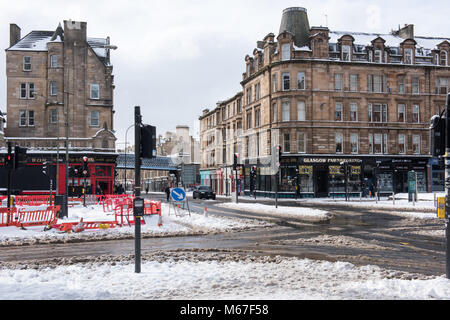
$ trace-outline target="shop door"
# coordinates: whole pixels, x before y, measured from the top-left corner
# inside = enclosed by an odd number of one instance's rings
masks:
[[[322,168],[317,168],[316,173],[316,197],[328,197],[328,170],[327,166]]]
[[[394,173],[394,192],[397,193],[407,193],[408,191],[408,180],[407,171],[399,171]]]

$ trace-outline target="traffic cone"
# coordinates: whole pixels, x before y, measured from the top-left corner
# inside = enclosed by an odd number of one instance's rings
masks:
[[[73,231],[77,233],[80,232],[84,231],[84,227],[83,218],[81,218],[79,223],[75,226],[73,227]]]
[[[158,221],[158,227],[161,227],[162,225],[162,218],[161,214],[159,214]]]

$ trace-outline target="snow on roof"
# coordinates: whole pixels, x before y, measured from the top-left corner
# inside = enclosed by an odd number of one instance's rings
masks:
[[[371,45],[371,41],[379,37],[380,37],[386,41],[385,44],[388,47],[400,47],[400,44],[406,40],[396,35],[390,34],[383,34],[369,33],[357,32],[335,31],[330,31],[329,34],[330,39],[328,43],[337,43],[340,38],[345,35],[351,35],[355,39],[354,43],[361,45]],[[413,38],[417,43],[417,47],[431,50],[437,48],[437,46],[444,41],[449,41],[450,43],[450,38],[426,37],[417,36]]]
[[[62,42],[61,36],[57,35],[55,39],[51,40],[56,31],[32,31],[24,37],[14,45],[7,49],[9,51],[48,51],[47,43]],[[108,44],[108,39],[104,38],[86,38],[89,45],[100,59],[104,62],[107,55],[107,49],[103,47]]]
[[[13,51],[47,51],[47,44],[51,39],[55,31],[32,31],[24,37],[18,42],[6,50]]]

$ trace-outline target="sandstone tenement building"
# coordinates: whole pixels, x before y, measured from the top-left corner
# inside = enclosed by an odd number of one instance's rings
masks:
[[[429,155],[429,128],[430,118],[444,109],[446,96],[450,85],[450,37],[425,37],[414,35],[414,25],[406,25],[398,30],[381,34],[332,30],[326,27],[310,27],[306,9],[293,6],[284,10],[278,36],[270,32],[258,43],[252,54],[245,56],[245,71],[242,76],[242,90],[229,99],[218,102],[214,110],[205,109],[200,117],[202,158],[201,175],[203,184],[211,185],[220,193],[227,188],[232,188],[234,176],[232,172],[233,153],[239,153],[242,166],[238,173],[240,191],[254,189],[269,197],[275,190],[275,178],[271,170],[273,166],[271,155],[273,146],[281,145],[282,149],[279,186],[281,196],[294,197],[342,196],[345,191],[354,196],[378,191],[382,193],[407,192],[408,172],[414,172],[417,178],[419,192],[443,190],[443,164]],[[254,186],[250,183],[249,174],[251,166],[257,167],[257,178]]]
[[[50,31],[34,30],[22,37],[20,27],[15,24],[10,24],[10,47],[6,49],[7,107],[7,125],[3,135],[6,142],[28,148],[29,162],[35,164],[48,160],[56,166],[56,154],[63,161],[67,142],[70,155],[69,164],[74,167],[79,164],[81,156],[88,156],[91,169],[89,185],[98,186],[105,192],[111,192],[113,188],[113,172],[115,159],[114,108],[114,82],[113,69],[110,59],[110,50],[116,48],[110,44],[110,38],[91,38],[87,36],[87,23],[69,20]],[[81,183],[80,177],[72,176],[69,184],[78,188]],[[60,174],[58,186],[64,186],[64,180]]]

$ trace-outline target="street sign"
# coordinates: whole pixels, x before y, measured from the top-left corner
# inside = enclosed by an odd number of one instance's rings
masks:
[[[180,188],[173,188],[171,191],[171,196],[173,200],[177,202],[181,202],[185,201],[186,197],[186,193],[185,193],[184,189]]]

